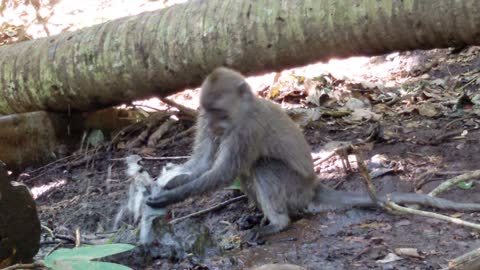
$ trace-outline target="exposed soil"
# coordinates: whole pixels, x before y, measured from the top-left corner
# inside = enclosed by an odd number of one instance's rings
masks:
[[[237,240],[245,232],[238,229],[246,222],[242,217],[257,213],[243,200],[206,214],[174,225],[177,237],[188,238],[183,228],[189,224],[199,224],[208,228],[214,247],[204,254],[193,254],[185,257],[146,259],[135,253],[119,256],[119,262],[136,269],[241,269],[272,262],[287,262],[304,266],[309,269],[439,269],[446,265],[448,260],[480,247],[480,233],[473,229],[429,218],[409,215],[393,215],[377,209],[355,209],[309,216],[297,221],[287,230],[269,238],[264,245],[250,246],[246,244],[227,246],[219,243],[227,238]],[[385,113],[380,121],[361,121],[355,124],[326,117],[305,128],[305,135],[315,151],[329,141],[353,141],[367,137],[372,126],[379,124],[383,128],[384,140],[376,140],[371,150],[364,153],[366,161],[376,154],[383,154],[395,167],[394,171],[374,179],[379,192],[407,191],[413,192],[426,171],[441,173],[431,177],[416,192],[427,193],[443,181],[463,172],[480,168],[480,135],[478,114],[454,114],[455,100],[436,116],[432,117],[413,112],[398,112],[411,103],[421,104],[422,100],[412,98],[396,105],[395,113]],[[104,232],[111,231],[113,220],[121,204],[126,200],[128,185],[124,162],[111,159],[124,157],[128,154],[125,150],[113,151],[105,148],[76,157],[77,163],[68,158],[20,179],[32,188],[57,182],[36,199],[41,222],[54,229],[56,233],[73,236],[76,227],[93,243]],[[447,49],[394,56],[400,63],[409,63],[413,57],[420,60],[408,70],[404,64],[392,71],[391,80],[403,79],[402,85],[420,86],[427,81],[444,78],[442,94],[449,92],[458,99],[459,86],[471,96],[478,94],[480,80],[468,85],[472,77],[464,78],[463,74],[479,77],[480,63],[477,50],[468,50],[454,55]],[[353,159],[351,163],[354,171],[348,173],[342,168],[339,157],[335,157],[322,164],[319,179],[330,186],[349,191],[366,191]],[[178,217],[204,209],[238,195],[237,190],[223,190],[197,198],[193,198],[169,208]],[[478,178],[470,189],[454,188],[441,196],[455,201],[480,203],[480,183]],[[183,156],[189,154],[191,142],[190,138],[180,140],[154,152],[154,156]],[[419,252],[419,257],[400,255],[402,259],[386,263],[378,262],[398,248],[414,248]],[[152,175],[156,175],[167,161],[146,161],[144,167]],[[473,222],[480,223],[480,213],[456,213],[440,211]],[[449,132],[467,130],[466,136],[451,136],[440,140],[441,136]],[[55,246],[44,240],[39,257],[43,256]],[[385,57],[372,58],[371,65],[385,61]],[[372,80],[382,84],[386,82],[367,75],[364,80]],[[71,247],[72,243],[67,241],[64,246]],[[129,152],[140,153],[140,148]],[[426,67],[426,63],[436,63]]]

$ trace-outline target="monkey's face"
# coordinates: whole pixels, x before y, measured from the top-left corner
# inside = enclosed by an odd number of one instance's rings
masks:
[[[209,108],[211,109],[204,108],[204,112],[205,116],[208,120],[208,127],[212,134],[216,136],[221,136],[228,132],[232,128],[233,124],[233,123],[228,111],[224,109],[218,108]]]
[[[249,105],[253,99],[253,94],[248,84],[240,74],[226,69],[217,69],[204,81],[200,95],[200,104],[203,112],[203,116],[207,121],[208,128],[214,135],[219,136],[227,134],[234,128],[239,126],[249,109]]]
[[[245,95],[239,92],[238,88],[224,88],[214,92],[212,87],[210,91],[204,92],[201,96],[200,103],[207,121],[209,130],[216,136],[221,136],[227,134],[235,127],[239,125],[240,119],[246,118],[243,116],[248,110],[248,102]]]

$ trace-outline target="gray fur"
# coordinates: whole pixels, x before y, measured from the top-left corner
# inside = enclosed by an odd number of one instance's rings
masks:
[[[159,207],[178,202],[190,197],[230,185],[238,175],[249,197],[256,202],[270,221],[269,225],[261,229],[260,234],[268,234],[277,232],[285,228],[290,222],[290,217],[299,215],[313,199],[315,187],[315,175],[309,147],[300,129],[278,105],[255,96],[242,76],[235,71],[224,68],[218,68],[203,82],[200,102],[201,106],[197,126],[196,138],[192,158],[182,166],[191,174],[172,179],[165,187],[168,191],[153,195],[147,202],[150,206]],[[225,109],[228,113],[227,117],[216,117],[214,109]]]
[[[270,224],[254,232],[255,237],[279,232],[288,226],[292,217],[298,217],[307,209],[318,209],[319,204],[327,204],[334,207],[329,210],[345,207],[364,206],[375,206],[367,195],[332,190],[316,181],[310,149],[300,129],[278,105],[255,96],[241,74],[226,68],[217,68],[203,82],[200,97],[200,111],[196,128],[196,138],[191,159],[183,165],[183,169],[190,173],[178,176],[167,183],[164,191],[154,194],[147,200],[147,204],[153,207],[161,207],[182,201],[189,197],[198,195],[230,185],[236,177],[240,177],[242,186],[248,197],[258,205],[270,222]],[[462,210],[480,210],[480,204],[461,204],[417,194],[395,194],[392,198],[396,203],[409,202],[447,209]]]

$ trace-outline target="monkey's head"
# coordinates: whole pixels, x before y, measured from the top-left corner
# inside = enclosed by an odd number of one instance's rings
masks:
[[[207,119],[208,127],[213,134],[219,136],[229,132],[233,127],[238,126],[240,119],[245,119],[245,114],[249,112],[249,108],[253,101],[254,97],[250,87],[241,74],[228,68],[221,67],[216,69],[203,81],[200,97],[200,105],[204,116]]]

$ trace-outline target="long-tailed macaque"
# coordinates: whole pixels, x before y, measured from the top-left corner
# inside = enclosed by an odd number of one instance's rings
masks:
[[[317,182],[309,146],[299,128],[279,106],[270,101],[256,97],[242,75],[236,71],[222,67],[214,70],[202,84],[200,98],[200,111],[197,122],[195,143],[191,159],[181,166],[180,174],[167,183],[164,190],[152,195],[146,202],[150,207],[161,207],[182,201],[189,197],[198,195],[230,185],[235,178],[239,177],[244,191],[260,208],[269,220],[269,224],[254,231],[251,235],[255,237],[271,234],[281,231],[289,225],[291,217],[297,217],[312,205],[327,204],[334,206],[375,206],[368,195],[336,191]],[[466,210],[480,210],[480,204],[463,204],[419,194],[392,194],[391,200],[398,203],[412,203],[436,207],[443,209]]]

